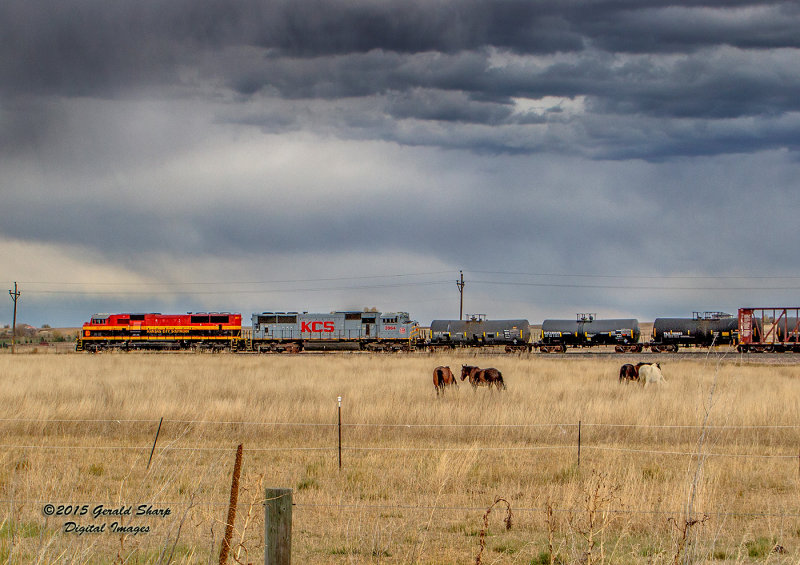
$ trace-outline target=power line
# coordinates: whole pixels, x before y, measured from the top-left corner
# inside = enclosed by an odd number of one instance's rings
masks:
[[[620,290],[636,290],[669,291],[685,290],[694,291],[700,290],[719,291],[754,291],[777,290],[785,290],[796,291],[800,290],[800,286],[782,287],[767,287],[763,286],[753,287],[727,287],[671,286],[617,285],[587,284],[549,283],[523,282],[502,281],[469,281],[474,284],[510,286],[565,288],[603,289]]]
[[[451,273],[453,271],[434,271],[429,272],[392,274],[338,277],[318,277],[306,279],[287,279],[244,281],[173,281],[151,282],[136,282],[135,286],[179,286],[202,285],[257,285],[291,283],[310,282],[321,282],[391,278],[438,275]],[[110,286],[127,286],[135,283],[127,282],[62,281],[21,281],[26,284],[45,285],[87,285]]]
[[[160,295],[192,295],[245,294],[273,294],[307,292],[342,291],[387,288],[394,288],[451,284],[450,281],[423,281],[418,282],[366,285],[358,285],[331,287],[296,288],[286,289],[226,289],[197,291],[165,290],[133,291],[121,290],[111,291],[50,290],[35,290],[27,291],[31,294],[74,295],[96,296],[101,295],[111,296],[128,295],[143,295],[147,296]]]
[[[786,275],[636,275],[632,274],[612,275],[580,273],[542,273],[498,271],[468,270],[472,273],[500,275],[543,277],[607,278],[614,279],[800,279],[800,276]]]

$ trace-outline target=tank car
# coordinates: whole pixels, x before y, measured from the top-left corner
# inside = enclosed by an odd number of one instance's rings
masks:
[[[253,313],[252,318],[252,331],[248,339],[248,348],[256,352],[298,352],[302,350],[350,350],[395,351],[412,347],[418,336],[419,327],[416,321],[411,320],[407,312],[382,313],[378,312],[342,311],[329,313],[269,312]]]
[[[542,324],[541,339],[537,345],[542,353],[565,352],[568,347],[590,347],[604,345],[614,345],[617,352],[641,352],[643,347],[639,342],[640,330],[638,320],[634,319],[598,319],[595,314],[578,314],[575,320],[560,320],[552,319],[544,320]]]
[[[487,320],[482,314],[465,320],[432,320],[430,330],[430,337],[428,345],[432,347],[469,347],[492,346],[505,346],[507,351],[520,350],[530,350],[531,346],[530,326],[527,319]]]
[[[735,344],[738,339],[738,319],[724,312],[694,312],[692,318],[656,318],[653,326],[652,341],[648,344],[653,352],[666,351],[677,352],[680,347],[708,347],[715,345]]]
[[[138,313],[108,314],[95,314],[83,327],[76,343],[76,350],[95,352],[109,349],[132,350],[174,350],[189,349],[228,350],[235,351],[244,346],[241,336],[241,315],[224,312],[191,312],[184,314]]]

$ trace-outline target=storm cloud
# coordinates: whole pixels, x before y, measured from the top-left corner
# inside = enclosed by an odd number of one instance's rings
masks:
[[[94,310],[193,310],[336,309],[365,306],[409,310],[423,322],[454,314],[455,277],[462,268],[468,275],[472,309],[496,317],[570,317],[575,310],[638,316],[685,315],[694,310],[733,310],[745,303],[790,302],[797,289],[790,230],[798,203],[798,148],[800,133],[800,9],[794,1],[554,1],[488,0],[334,3],[326,0],[158,2],[118,3],[94,0],[27,2],[13,0],[0,4],[0,256],[5,284],[21,280],[31,322],[77,324]]]

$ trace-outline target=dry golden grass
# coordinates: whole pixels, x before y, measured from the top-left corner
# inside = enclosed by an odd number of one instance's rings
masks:
[[[317,355],[275,356],[122,354],[1,356],[0,484],[2,504],[0,561],[19,563],[186,563],[216,562],[223,532],[235,450],[240,442],[245,449],[234,550],[241,562],[263,563],[263,488],[294,488],[294,563],[475,563],[485,510],[500,496],[509,501],[513,512],[513,528],[504,530],[502,505],[492,511],[481,563],[551,563],[568,563],[698,563],[797,562],[800,555],[800,405],[800,365],[740,365],[738,357],[664,362],[667,387],[646,389],[616,382],[621,358],[558,360],[536,355],[480,357],[457,353],[445,355]],[[125,518],[125,525],[150,526],[151,532],[137,535],[64,533],[64,522],[111,524],[115,519],[44,517],[45,503],[113,506],[147,504],[172,510],[169,517]],[[442,363],[458,370],[462,362],[501,369],[509,388],[504,393],[462,385],[437,400],[430,371]],[[338,469],[336,397],[343,396],[343,465]],[[150,470],[146,466],[159,421],[165,419]],[[688,500],[698,522],[686,528]],[[581,467],[577,466],[578,421],[581,425]],[[697,453],[708,455],[699,467]]]

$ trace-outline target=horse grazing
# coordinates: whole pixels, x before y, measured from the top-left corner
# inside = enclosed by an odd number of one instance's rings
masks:
[[[451,385],[458,386],[458,383],[449,366],[437,366],[433,372],[433,383],[436,390],[437,398],[441,390],[442,395],[444,394],[446,386]]]
[[[504,390],[507,388],[504,382],[501,372],[494,368],[481,369],[474,366],[462,365],[461,381],[469,377],[469,381],[474,390],[479,386],[486,386],[490,387],[494,384],[498,390]]]
[[[620,367],[619,376],[619,382],[639,381],[639,374],[638,367],[631,364],[624,364]]]
[[[640,363],[636,365],[639,375],[639,382],[643,384],[644,388],[652,384],[665,385],[667,384],[663,376],[659,363]]]

